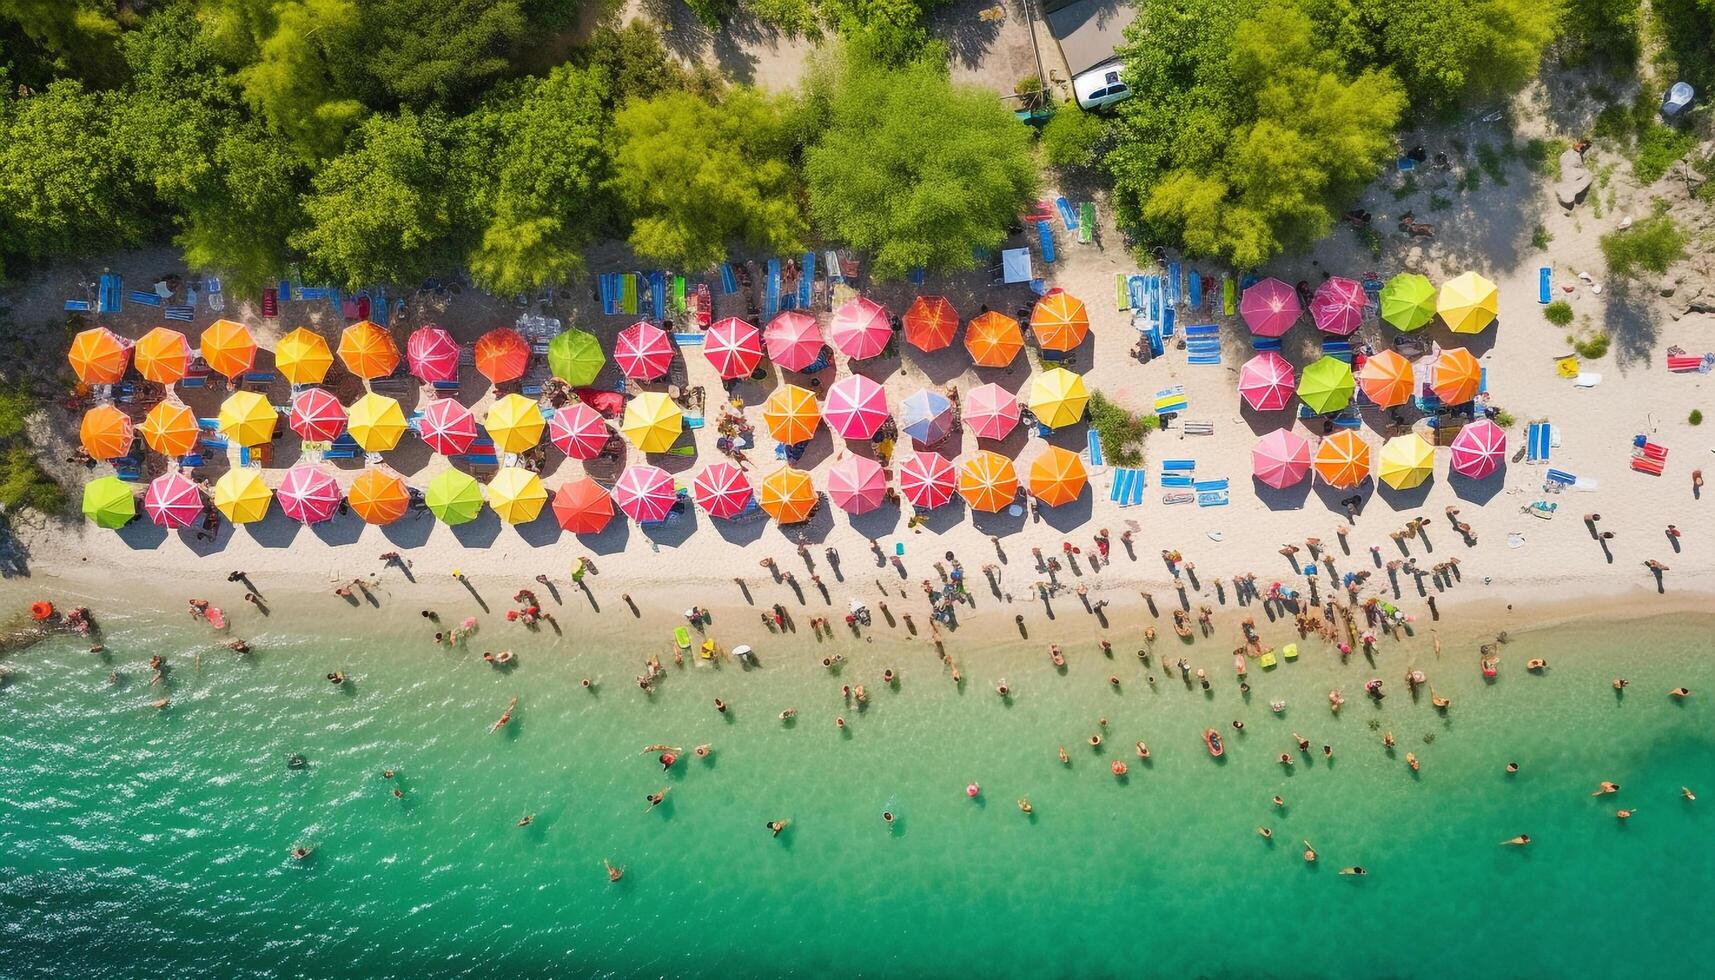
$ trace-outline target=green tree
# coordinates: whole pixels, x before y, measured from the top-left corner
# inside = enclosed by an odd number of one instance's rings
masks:
[[[1057,110],[1041,132],[1040,142],[1047,162],[1055,167],[1070,168],[1085,167],[1094,162],[1095,150],[1105,131],[1105,125],[1100,118],[1081,109],[1074,103],[1069,102]]]
[[[367,54],[360,42],[363,19],[357,0],[206,0],[211,37],[231,63],[239,66],[237,73],[246,100],[274,130],[284,135],[307,157],[324,158],[339,152],[347,133],[362,119],[366,107],[357,95],[363,87],[363,65]]]
[[[684,91],[628,103],[615,117],[617,144],[611,187],[632,218],[631,245],[640,256],[681,268],[704,268],[722,260],[733,242],[769,252],[799,250],[807,229],[796,197],[785,108],[781,101],[747,88],[734,88],[718,104]]]
[[[840,68],[816,80],[808,104],[813,117],[808,127],[821,135],[804,157],[813,217],[820,229],[831,237],[872,253],[877,277],[899,277],[916,266],[948,271],[975,268],[977,250],[994,251],[1019,213],[1037,192],[1038,178],[1029,133],[988,90],[951,84],[944,67],[921,61],[896,71],[850,58]]]
[[[346,152],[326,162],[313,178],[312,191],[301,200],[309,225],[291,236],[289,244],[303,252],[308,274],[354,289],[373,283],[408,283],[453,266],[462,256],[463,234],[467,228],[463,189],[457,185],[456,154],[446,118],[434,112],[418,115],[406,109],[397,116],[371,116],[357,129]]]
[[[1511,91],[1537,74],[1545,47],[1554,38],[1562,16],[1564,0],[1366,0],[1370,22],[1379,30],[1386,61],[1394,66],[1416,104],[1444,111],[1469,98],[1489,98]]]
[[[511,58],[525,35],[529,24],[518,0],[369,0],[363,6],[363,36],[374,44],[367,44],[366,64],[371,74],[390,100],[417,108],[432,106],[455,107],[508,71]]]
[[[0,0],[0,62],[19,61],[26,70],[19,79],[30,85],[44,85],[51,77],[74,77],[93,85],[110,85],[122,80],[123,62],[117,57],[121,29],[114,15],[114,4],[93,0]],[[8,33],[28,43],[5,43]]]

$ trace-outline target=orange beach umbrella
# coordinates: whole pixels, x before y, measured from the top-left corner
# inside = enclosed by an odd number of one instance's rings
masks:
[[[352,510],[367,523],[377,525],[389,524],[403,517],[409,508],[409,494],[404,480],[393,472],[383,469],[366,469],[356,477],[347,492],[347,499]]]
[[[399,365],[400,353],[390,333],[371,321],[363,320],[346,327],[341,336],[338,347],[339,358],[352,373],[366,381],[391,374]]]
[[[113,459],[128,455],[133,436],[133,428],[130,419],[113,405],[102,404],[92,408],[83,416],[80,426],[80,440],[84,448],[91,457],[99,460]]]
[[[808,472],[783,465],[763,479],[759,493],[759,504],[763,510],[782,524],[794,524],[806,520],[814,508],[817,498]]]
[[[1405,403],[1410,400],[1414,392],[1416,381],[1411,362],[1395,351],[1385,350],[1369,358],[1357,375],[1357,383],[1371,401],[1381,408],[1391,408]]]
[[[113,384],[121,379],[127,367],[129,352],[125,344],[116,334],[104,327],[96,327],[81,331],[74,337],[68,352],[68,360],[80,380],[86,384]]]
[[[1058,506],[1077,500],[1087,484],[1087,470],[1079,455],[1060,447],[1050,447],[1033,461],[1030,468],[1028,484],[1030,492],[1048,506]]]
[[[1017,321],[991,309],[968,322],[964,344],[976,365],[987,367],[1004,367],[1012,362],[1023,346],[1022,332]]]
[[[164,327],[155,327],[138,339],[133,351],[133,359],[136,366],[145,379],[162,384],[172,384],[183,378],[189,369],[193,355],[188,341],[182,332]]]
[[[958,478],[958,490],[973,510],[992,513],[1001,511],[1014,501],[1019,485],[1015,468],[1011,460],[991,451],[984,450],[978,452],[960,467]]]
[[[204,330],[199,342],[200,354],[211,370],[234,379],[250,370],[254,362],[257,346],[249,330],[244,324],[221,318]]]
[[[924,352],[932,352],[950,346],[959,326],[957,314],[948,298],[937,296],[918,296],[902,316],[906,341]]]
[[[1087,311],[1083,302],[1060,288],[1055,288],[1048,291],[1037,303],[1031,312],[1030,323],[1039,345],[1045,350],[1068,351],[1078,346],[1088,334],[1089,320]]]
[[[163,401],[152,407],[142,423],[141,430],[146,444],[150,449],[170,457],[187,455],[195,449],[199,436],[199,429],[195,415],[187,406],[177,402]]]
[[[1332,487],[1346,489],[1358,486],[1370,474],[1371,456],[1369,447],[1357,433],[1349,430],[1340,430],[1323,441],[1315,452],[1312,465],[1317,475]]]
[[[796,385],[785,385],[771,394],[764,406],[763,416],[770,433],[780,442],[787,445],[797,445],[813,438],[821,418],[820,408],[814,393]]]
[[[1442,351],[1433,364],[1431,371],[1430,387],[1435,394],[1445,405],[1460,405],[1473,401],[1481,388],[1482,369],[1475,357],[1466,348],[1447,348]]]

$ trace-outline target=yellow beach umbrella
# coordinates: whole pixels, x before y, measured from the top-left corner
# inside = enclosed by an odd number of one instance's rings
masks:
[[[213,503],[234,525],[258,521],[265,518],[273,493],[263,481],[258,471],[248,468],[231,469],[214,484]]]
[[[657,392],[642,392],[627,403],[621,425],[621,433],[640,450],[646,453],[660,453],[670,449],[681,433],[683,426],[683,414],[677,405],[664,394]]]
[[[326,340],[321,335],[300,326],[284,336],[277,345],[275,355],[277,369],[291,385],[322,384],[333,363],[333,354]]]
[[[1436,306],[1437,312],[1454,333],[1478,334],[1491,324],[1498,314],[1498,289],[1493,282],[1474,272],[1466,272],[1444,284],[1440,289]]]
[[[1032,380],[1027,405],[1040,422],[1052,429],[1076,423],[1082,416],[1089,396],[1082,376],[1063,368],[1055,367],[1042,372]]]
[[[395,448],[406,428],[406,421],[399,402],[391,397],[368,392],[355,401],[348,410],[347,430],[362,449],[368,452],[384,452]]]
[[[1379,479],[1394,490],[1407,490],[1420,486],[1431,476],[1434,457],[1433,448],[1418,434],[1414,433],[1387,440],[1379,456]]]
[[[505,523],[522,524],[535,520],[547,502],[547,492],[537,475],[520,467],[506,467],[499,470],[487,485],[487,498],[489,505]]]
[[[484,417],[484,427],[500,452],[521,453],[535,446],[540,440],[546,424],[537,403],[519,394],[506,394],[493,404]]]
[[[217,422],[220,431],[242,446],[250,447],[266,444],[272,438],[279,415],[262,394],[249,391],[237,391],[227,397],[219,410]]]

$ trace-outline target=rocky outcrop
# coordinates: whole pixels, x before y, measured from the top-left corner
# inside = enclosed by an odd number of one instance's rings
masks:
[[[1582,155],[1577,149],[1569,148],[1560,155],[1560,167],[1561,179],[1556,185],[1556,195],[1561,206],[1569,210],[1582,200],[1592,183],[1592,176],[1584,164]]]

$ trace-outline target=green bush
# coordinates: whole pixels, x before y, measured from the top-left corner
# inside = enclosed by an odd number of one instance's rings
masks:
[[[1600,243],[1610,274],[1624,278],[1634,277],[1641,271],[1663,274],[1673,262],[1685,257],[1688,238],[1670,216],[1658,215],[1636,223],[1629,228],[1615,231],[1601,236]]]
[[[29,445],[14,443],[0,455],[0,504],[9,509],[28,507],[51,516],[57,516],[66,512],[69,503],[67,491],[42,467]]]
[[[1042,130],[1040,140],[1044,155],[1049,164],[1056,167],[1073,168],[1088,166],[1094,162],[1096,146],[1106,129],[1101,119],[1078,108],[1075,103],[1069,103],[1057,110]]]
[[[1559,157],[1570,145],[1564,138],[1546,139],[1533,138],[1526,143],[1523,153],[1524,162],[1531,172],[1557,181],[1561,177]]]
[[[1492,420],[1497,425],[1504,429],[1513,427],[1517,419],[1509,412],[1504,409],[1495,408]]]
[[[1508,182],[1504,172],[1504,164],[1500,153],[1489,144],[1483,143],[1476,149],[1476,155],[1480,166],[1498,185],[1506,186]]]
[[[1703,415],[1700,409],[1693,409],[1690,413],[1688,419],[1688,423],[1693,426],[1699,426],[1703,420]]]
[[[1633,136],[1632,116],[1629,107],[1615,104],[1605,107],[1598,115],[1592,127],[1592,134],[1597,139],[1629,144]]]
[[[1696,137],[1692,134],[1664,125],[1654,124],[1643,130],[1638,141],[1636,155],[1633,165],[1633,174],[1640,184],[1646,186],[1660,179],[1674,163],[1689,153],[1696,147]]]
[[[1541,224],[1539,223],[1534,226],[1532,234],[1532,243],[1533,247],[1539,250],[1545,250],[1553,240],[1553,235]]]
[[[1589,360],[1601,359],[1607,352],[1610,345],[1610,336],[1605,333],[1597,333],[1591,336],[1576,341],[1573,346],[1578,355]]]
[[[1569,303],[1564,300],[1555,300],[1547,305],[1543,310],[1545,318],[1551,323],[1557,326],[1564,326],[1570,323],[1574,317],[1574,313]]]
[[[1105,457],[1114,465],[1133,467],[1143,465],[1143,456],[1141,447],[1149,432],[1156,430],[1160,425],[1159,417],[1154,415],[1141,415],[1130,412],[1110,400],[1099,390],[1091,393],[1087,408],[1090,423],[1098,433]]]

